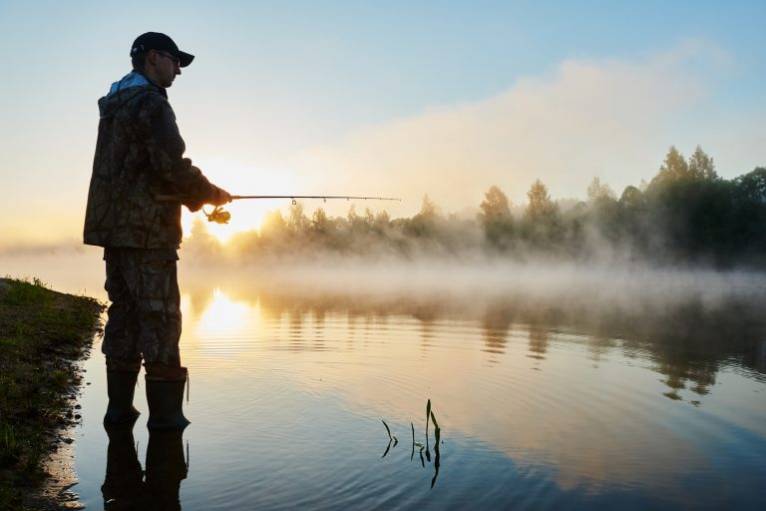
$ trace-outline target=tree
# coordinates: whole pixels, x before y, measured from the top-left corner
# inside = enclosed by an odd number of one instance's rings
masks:
[[[671,146],[657,175],[652,180],[647,191],[655,191],[670,183],[681,181],[690,177],[689,168],[687,163],[682,154],[673,146]]]
[[[556,214],[557,210],[555,203],[551,200],[546,186],[538,179],[532,185],[527,194],[529,203],[525,212],[525,216],[533,221],[552,217]]]
[[[532,185],[527,194],[529,202],[525,211],[524,218],[524,229],[527,236],[532,243],[541,246],[550,246],[552,242],[557,241],[561,234],[561,220],[557,205],[551,200],[546,186],[538,179]]]
[[[734,219],[730,229],[736,232],[736,237],[734,244],[739,254],[751,257],[761,264],[765,264],[764,255],[766,251],[766,201],[766,168],[758,167],[749,173],[734,179]]]
[[[316,209],[312,217],[311,226],[313,231],[319,234],[327,234],[331,226],[331,222],[328,217],[324,210],[320,207],[321,208]]]
[[[353,235],[358,236],[365,233],[369,232],[369,226],[367,222],[367,216],[361,216],[357,214],[356,209],[354,204],[352,204],[347,215],[347,219],[349,226],[350,231]]]
[[[390,216],[386,210],[382,210],[375,215],[374,222],[374,227],[377,232],[381,233],[390,226]]]
[[[354,225],[358,220],[358,213],[357,215],[355,204],[351,204],[349,208],[349,210],[346,217],[349,224]]]
[[[712,158],[705,153],[699,145],[698,145],[689,160],[688,165],[688,170],[690,174],[694,179],[707,180],[714,180],[718,178]]]
[[[429,237],[435,234],[437,220],[439,216],[437,207],[427,194],[423,197],[420,212],[410,219],[408,231],[417,237]]]
[[[260,231],[263,236],[271,236],[280,235],[286,231],[287,225],[280,211],[275,209],[267,214],[262,223]]]
[[[673,145],[671,147],[663,163],[660,168],[660,174],[665,174],[674,179],[677,180],[688,176],[688,165],[683,156]]]
[[[373,213],[369,208],[365,208],[365,213],[364,220],[368,227],[371,227],[374,223],[375,218]]]
[[[390,215],[385,209],[380,211],[375,215],[375,223],[378,225],[388,226],[391,220],[390,219]]]
[[[426,193],[422,200],[421,209],[418,215],[424,219],[433,221],[438,215],[438,209],[436,205],[430,198]]]
[[[762,167],[758,167],[749,173],[739,177],[734,181],[737,187],[740,200],[745,200],[750,202],[759,203],[766,206],[766,168]]]
[[[617,200],[611,188],[599,178],[594,178],[587,188],[588,200],[565,199],[553,201],[546,186],[537,179],[527,193],[528,202],[520,214],[499,186],[490,186],[483,195],[478,214],[472,218],[455,212],[446,216],[426,194],[417,214],[409,218],[391,218],[385,210],[375,214],[367,208],[361,215],[353,205],[345,216],[331,217],[320,207],[308,219],[301,204],[294,204],[284,216],[275,210],[267,216],[259,231],[238,233],[222,247],[207,231],[206,223],[196,222],[192,228],[191,248],[209,254],[241,254],[247,257],[258,257],[258,253],[275,256],[289,252],[315,253],[321,250],[350,254],[387,254],[411,257],[421,253],[446,255],[461,254],[477,248],[488,248],[512,257],[528,254],[581,258],[600,257],[604,255],[633,258],[643,256],[655,263],[712,264],[725,267],[734,264],[766,266],[766,170],[763,166],[732,180],[717,177],[713,160],[698,145],[688,161],[673,147],[668,151],[651,185],[627,186]]]
[[[598,177],[594,177],[587,189],[588,203],[590,208],[589,217],[602,236],[612,241],[616,241],[620,234],[620,209],[613,190],[606,183],[602,183]]]
[[[594,177],[587,189],[588,202],[594,203],[602,199],[615,199],[615,193],[606,183],[602,183],[598,177]]]
[[[642,193],[637,187],[630,185],[625,188],[619,200],[620,204],[625,208],[630,209],[638,209],[644,205],[644,198]]]
[[[508,198],[498,187],[493,185],[489,189],[485,194],[485,198],[480,205],[481,212],[480,215],[480,220],[484,223],[507,219],[511,218],[510,205]]]
[[[509,246],[513,233],[513,219],[510,210],[510,204],[506,195],[496,186],[491,186],[485,195],[485,198],[480,205],[481,213],[479,213],[478,218],[484,230],[486,240],[492,245],[501,249],[505,249]]]
[[[309,220],[304,213],[304,209],[302,203],[298,202],[294,202],[291,206],[289,212],[289,217],[287,224],[290,230],[294,234],[300,234],[305,232],[309,224]]]
[[[618,202],[620,221],[619,230],[620,228],[622,241],[626,242],[635,249],[643,250],[646,244],[646,236],[648,233],[645,225],[647,221],[646,216],[646,198],[644,193],[640,189],[635,186],[629,185],[623,191]]]

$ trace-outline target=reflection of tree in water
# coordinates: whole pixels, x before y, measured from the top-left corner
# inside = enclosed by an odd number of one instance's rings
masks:
[[[434,343],[432,342],[435,337],[435,321],[431,319],[420,319],[420,329],[421,347],[425,353],[432,345]]]
[[[279,297],[276,297],[268,295],[260,295],[259,298],[260,312],[261,316],[266,322],[273,323],[277,323],[281,321],[283,314],[287,308],[286,305],[281,303]]]
[[[763,339],[743,354],[744,365],[753,368],[761,373],[766,374],[766,339]]]
[[[715,376],[719,368],[718,361],[714,360],[706,361],[694,360],[690,360],[689,356],[695,356],[690,353],[685,354],[678,354],[675,358],[659,359],[659,364],[656,369],[661,373],[668,377],[663,382],[672,390],[665,395],[673,399],[680,399],[679,391],[686,388],[688,383],[692,383],[691,390],[699,395],[707,395],[709,392],[709,387],[715,384]]]
[[[314,312],[315,339],[314,342],[316,349],[324,349],[324,333],[326,310],[322,307],[318,307]]]
[[[432,346],[435,335],[435,325],[436,319],[440,316],[439,311],[438,304],[432,303],[418,303],[411,315],[420,321],[420,330],[421,346],[424,352],[425,352]]]
[[[643,351],[656,364],[655,369],[667,378],[663,380],[670,390],[665,395],[672,399],[681,400],[680,390],[688,389],[700,396],[707,395],[716,381],[716,375],[724,365],[731,364],[758,369],[747,356],[759,343],[759,339],[766,331],[765,325],[750,305],[734,301],[713,309],[706,308],[701,303],[692,302],[668,309],[641,322],[628,322],[633,329],[632,335],[625,337],[624,346],[631,351]],[[610,323],[616,328],[625,328],[613,319]]]
[[[744,349],[741,333],[732,332],[731,341],[733,345],[727,347],[725,339],[717,338],[722,332],[699,331],[682,333],[678,336],[670,337],[667,333],[662,337],[658,337],[653,344],[653,357],[658,364],[656,369],[661,373],[667,375],[666,384],[675,392],[690,385],[690,390],[699,395],[705,395],[709,393],[709,388],[716,383],[716,375],[724,361],[731,356],[733,350]]]
[[[506,304],[497,304],[488,308],[482,319],[482,332],[485,346],[484,351],[494,355],[501,355],[505,353],[505,347],[507,343],[507,338],[513,319],[512,313],[513,309]]]
[[[359,318],[358,312],[355,310],[349,310],[346,312],[347,316],[347,340],[350,347],[353,343],[357,341],[357,322]]]
[[[297,308],[292,308],[288,313],[288,318],[290,337],[293,342],[302,337],[303,316],[303,312]]]
[[[420,322],[422,347],[426,352],[437,336],[436,325],[439,319],[458,319],[481,322],[483,350],[497,355],[505,353],[509,329],[513,322],[529,324],[528,356],[538,360],[545,360],[551,330],[589,336],[587,344],[591,359],[596,363],[611,350],[619,348],[623,357],[652,359],[656,371],[664,375],[664,382],[668,387],[667,396],[677,400],[686,389],[700,396],[706,395],[715,384],[718,371],[725,365],[739,366],[766,375],[766,319],[762,318],[756,300],[731,298],[707,307],[693,300],[675,303],[635,303],[629,308],[611,304],[594,304],[586,300],[562,300],[558,303],[522,296],[507,296],[494,300],[480,300],[434,294],[414,296],[387,295],[383,296],[319,292],[307,294],[298,289],[283,291],[250,287],[238,294],[225,291],[234,301],[260,302],[262,317],[278,320],[287,314],[289,321],[289,334],[293,341],[291,349],[308,349],[295,336],[302,336],[303,314],[314,314],[317,331],[323,330],[325,314],[346,314],[348,343],[355,338],[356,320],[364,317],[366,328],[375,323],[385,323],[390,316],[413,317]],[[211,303],[212,287],[207,294],[196,291],[192,294],[195,307]]]
[[[601,360],[602,356],[606,354],[617,346],[617,340],[603,335],[591,335],[588,339],[587,343],[590,359],[594,362],[594,366],[598,368],[598,364]]]
[[[544,360],[547,351],[549,340],[549,331],[547,327],[541,324],[531,323],[529,326],[529,353],[528,357],[538,360]]]

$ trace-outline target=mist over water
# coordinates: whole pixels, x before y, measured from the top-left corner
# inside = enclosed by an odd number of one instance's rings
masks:
[[[527,320],[553,321],[563,326],[589,329],[629,322],[632,328],[651,329],[672,325],[676,327],[692,314],[697,318],[687,328],[713,323],[747,326],[762,324],[759,306],[766,298],[766,272],[665,267],[659,268],[643,264],[592,265],[572,263],[519,263],[485,257],[462,261],[440,258],[374,260],[326,255],[302,261],[296,258],[283,262],[272,259],[256,263],[229,265],[227,261],[195,260],[180,250],[179,279],[182,293],[194,296],[220,289],[233,296],[252,301],[260,294],[267,294],[300,303],[314,301],[328,303],[341,310],[366,309],[405,312],[416,307],[440,315],[480,318],[490,310],[501,308]],[[18,277],[37,277],[58,290],[92,295],[105,300],[103,263],[100,250],[89,248],[83,250],[60,249],[49,253],[0,255],[0,274]]]
[[[766,272],[736,269],[726,270],[659,267],[643,264],[591,264],[564,262],[523,263],[482,256],[459,260],[446,258],[422,257],[409,260],[315,255],[310,259],[293,258],[283,261],[272,259],[249,263],[230,264],[228,260],[197,260],[182,249],[179,253],[180,283],[182,290],[224,288],[237,294],[267,291],[298,297],[328,295],[356,300],[360,296],[375,302],[406,300],[414,302],[434,300],[449,308],[459,308],[470,314],[498,301],[517,302],[526,309],[554,307],[561,310],[607,312],[623,314],[664,313],[675,307],[693,305],[703,312],[714,313],[735,305],[748,309],[757,308],[759,301],[766,298]],[[104,266],[101,249],[89,248],[83,249],[56,249],[33,253],[0,255],[0,273],[16,277],[38,277],[56,289],[69,292],[88,292],[103,299]]]
[[[451,300],[479,303],[505,298],[521,297],[550,303],[557,302],[566,308],[576,306],[614,307],[623,310],[647,307],[661,309],[693,300],[712,309],[723,305],[730,299],[755,300],[766,295],[766,273],[743,271],[694,270],[679,268],[654,268],[644,265],[620,265],[602,266],[568,263],[517,263],[490,259],[459,262],[444,259],[380,262],[329,257],[305,263],[295,262],[284,264],[270,262],[232,268],[205,268],[190,262],[187,266],[190,284],[203,279],[235,286],[249,285],[266,288],[287,286],[298,293],[327,292],[336,294],[425,297],[432,295]]]

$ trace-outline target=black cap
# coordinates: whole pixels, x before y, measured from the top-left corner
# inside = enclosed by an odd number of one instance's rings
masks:
[[[157,50],[167,52],[178,58],[181,67],[187,67],[193,60],[195,56],[179,50],[178,46],[175,43],[170,37],[164,34],[155,32],[147,32],[137,37],[132,46],[130,54],[132,57],[138,54],[145,53],[151,50]]]

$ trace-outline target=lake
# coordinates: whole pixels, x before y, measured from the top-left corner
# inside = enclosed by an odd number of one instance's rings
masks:
[[[178,500],[183,510],[306,509],[764,509],[766,502],[766,321],[763,311],[766,277],[758,274],[484,264],[480,267],[442,263],[364,264],[358,261],[348,265],[326,262],[279,270],[273,268],[212,270],[183,266],[181,276],[183,316],[182,359],[190,374],[190,394],[184,410],[192,423],[181,435],[148,435],[145,424],[148,414],[141,376],[135,405],[143,413],[131,432],[108,435],[100,423],[106,406],[104,359],[96,338],[80,399],[82,424],[75,429],[75,466],[80,483],[73,488],[88,509],[104,509],[104,495],[165,502],[170,510]],[[54,265],[52,256],[1,258],[0,273],[40,276],[56,289],[104,297],[102,263],[94,251],[86,251]],[[437,444],[434,421],[425,417],[428,400],[440,433]]]

